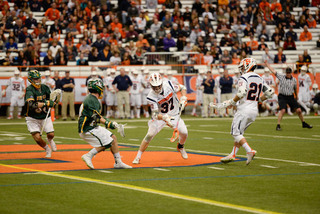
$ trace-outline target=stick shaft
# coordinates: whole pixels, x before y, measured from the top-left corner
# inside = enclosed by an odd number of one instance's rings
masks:
[[[40,136],[42,136],[43,131],[47,121],[50,111],[51,111],[51,106],[48,110],[44,123],[41,130]]]

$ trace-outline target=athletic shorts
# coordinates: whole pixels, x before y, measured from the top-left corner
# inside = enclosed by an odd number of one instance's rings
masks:
[[[31,117],[26,117],[27,128],[31,134],[36,133],[40,133],[44,124],[45,120],[46,119],[35,119]],[[54,132],[53,124],[51,118],[48,118],[45,125],[44,130],[44,132],[49,133]]]
[[[133,106],[140,106],[142,105],[141,100],[141,94],[131,94],[130,97],[130,105]]]
[[[289,105],[291,109],[292,112],[296,111],[294,110],[300,107],[299,106],[296,99],[295,99],[293,95],[289,96],[284,95],[280,94],[278,96],[278,101],[280,110],[283,109],[287,109],[287,105]]]
[[[257,115],[256,113],[244,112],[240,112],[238,110],[234,116],[233,121],[231,126],[231,130],[230,134],[234,136],[241,135],[243,135],[246,129],[254,122]]]
[[[12,96],[10,100],[11,103],[10,106],[17,106],[21,107],[24,106],[24,102],[25,104],[24,99],[25,98],[21,98],[21,99],[17,96]]]
[[[148,105],[147,100],[147,95],[149,94],[143,93],[141,95],[141,101],[142,105]]]
[[[117,106],[117,98],[116,93],[108,92],[107,91],[106,98],[106,102],[107,106]]]
[[[201,90],[197,90],[196,92],[196,96],[195,105],[198,105],[203,103],[203,92]]]
[[[108,148],[111,147],[113,140],[112,135],[113,135],[110,131],[103,127],[99,126],[97,126],[97,127],[87,132],[83,133],[79,133],[80,137],[92,146],[95,147],[104,147]]]

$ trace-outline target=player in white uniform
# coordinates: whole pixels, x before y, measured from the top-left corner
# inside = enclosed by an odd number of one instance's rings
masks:
[[[110,73],[109,77],[108,74],[104,79],[104,83],[106,90],[106,99],[105,101],[107,105],[107,113],[106,117],[108,118],[112,117],[116,118],[118,116],[117,113],[117,99],[116,92],[113,87],[112,84],[112,83],[114,80],[116,72],[115,69],[109,69]]]
[[[318,84],[316,83],[315,82],[312,86],[312,91],[310,92],[311,98],[312,99],[311,106],[314,110],[314,114],[315,116],[319,115],[319,103],[317,103],[318,101],[316,99],[316,95],[318,96],[320,94],[320,90],[318,88]]]
[[[306,114],[309,115],[310,113],[311,98],[310,93],[310,87],[312,86],[312,82],[310,76],[306,73],[307,71],[307,67],[304,65],[300,68],[301,72],[298,77],[299,90],[298,97],[298,103],[306,110]]]
[[[196,113],[197,106],[200,105],[201,107],[201,113],[203,116],[203,106],[202,108],[203,100],[203,85],[202,87],[203,80],[205,77],[205,71],[203,70],[199,70],[199,73],[196,80],[196,98],[192,111],[191,115],[195,116],[197,117],[198,115]]]
[[[143,83],[142,81],[143,85],[144,88],[141,97],[142,95],[141,101],[142,99],[142,104],[144,115],[147,118],[149,118],[149,106],[147,100],[147,96],[151,90],[151,87],[149,83],[149,71],[143,67],[142,67],[141,71],[143,75],[142,77]]]
[[[149,128],[147,133],[144,139],[143,139],[136,157],[133,162],[135,165],[140,163],[142,153],[146,150],[151,140],[155,137],[157,133],[161,131],[164,126],[167,125],[172,128],[177,128],[179,132],[179,142],[177,148],[181,155],[183,159],[187,159],[188,156],[184,148],[184,145],[187,138],[188,134],[187,128],[184,122],[180,117],[179,113],[183,110],[187,102],[186,89],[184,85],[174,85],[169,81],[164,82],[160,74],[158,73],[152,73],[150,76],[150,84],[152,88],[150,92],[147,97],[148,103],[150,104],[152,113],[152,119],[148,123]],[[181,90],[181,97],[179,102],[176,94]]]
[[[216,103],[220,103],[221,101],[221,93],[220,82],[220,78],[223,77],[224,70],[225,69],[222,68],[218,69],[218,71],[219,75],[214,79],[215,83],[215,90],[214,94],[215,94]],[[219,109],[218,112],[216,112],[219,116],[220,114]]]
[[[49,88],[51,92],[55,89],[55,82],[50,76],[51,74],[49,70],[45,71],[45,77],[46,78],[42,79],[42,84],[47,85]]]
[[[238,81],[241,75],[240,74],[239,70],[237,68],[234,72],[235,75],[232,77],[233,79],[232,94],[235,95],[236,95],[238,88],[237,89],[238,85]]]
[[[267,110],[260,115],[264,116],[268,116],[270,111],[273,115],[275,115],[276,111],[279,107],[278,105],[278,101],[277,97],[275,94],[274,96],[268,99],[264,102],[263,101],[262,107]],[[276,83],[272,75],[270,75],[270,70],[266,67],[265,66],[264,73],[262,76],[263,79],[265,83],[266,84],[274,89],[276,88]],[[276,97],[274,97],[275,95]]]
[[[234,138],[234,146],[232,151],[229,155],[225,157],[220,160],[221,162],[226,163],[233,161],[241,145],[246,151],[247,153],[247,159],[246,164],[248,165],[252,160],[256,153],[256,151],[251,149],[243,135],[245,130],[254,122],[256,117],[258,114],[258,101],[262,101],[270,97],[274,94],[274,89],[265,84],[263,79],[257,74],[254,71],[257,66],[256,64],[256,60],[252,58],[244,58],[239,64],[239,68],[242,75],[238,82],[238,91],[235,97],[229,100],[225,101],[221,104],[216,105],[212,103],[211,106],[215,108],[228,108],[237,105],[237,111],[234,117],[231,127],[231,134]],[[261,90],[264,94],[260,97]]]
[[[134,69],[133,74],[130,78],[132,82],[131,92],[130,99],[131,106],[134,110],[135,112],[136,118],[140,118],[140,113],[142,101],[141,103],[141,94],[143,90],[142,81],[143,83],[143,81],[142,77],[136,69],[135,71]]]
[[[14,107],[17,106],[18,108],[18,114],[17,118],[20,119],[21,119],[21,114],[22,108],[24,105],[25,85],[24,81],[20,76],[20,72],[19,70],[15,70],[14,73],[14,77],[11,77],[8,82],[5,88],[2,92],[2,97],[6,96],[6,91],[8,88],[11,92],[10,107],[10,114],[8,118],[6,119],[13,119],[13,115]]]

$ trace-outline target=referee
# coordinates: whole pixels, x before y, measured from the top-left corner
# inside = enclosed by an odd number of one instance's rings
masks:
[[[289,105],[291,109],[297,113],[302,123],[302,127],[311,129],[313,127],[312,126],[305,122],[303,117],[302,112],[297,102],[298,97],[297,90],[297,81],[292,75],[292,69],[288,66],[285,71],[286,73],[287,74],[283,74],[276,72],[267,62],[266,65],[269,69],[279,80],[279,92],[278,99],[280,110],[279,114],[278,115],[278,121],[276,129],[277,131],[281,131],[280,123],[286,110],[287,106],[288,105]],[[296,95],[296,100],[295,98]]]

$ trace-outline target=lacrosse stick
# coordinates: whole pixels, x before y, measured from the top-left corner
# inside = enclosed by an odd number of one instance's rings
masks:
[[[56,102],[58,101],[59,102],[61,95],[61,89],[57,89],[51,93],[50,96],[50,100],[54,100],[52,101]],[[40,134],[41,137],[43,132],[43,131],[47,121],[50,111],[51,113],[51,108],[52,108],[51,106],[48,110],[47,114],[42,127]]]
[[[178,140],[179,136],[179,134],[178,127],[181,116],[182,110],[183,112],[182,105],[181,103],[179,106],[179,112],[178,119],[176,127],[173,132],[172,136],[170,140],[171,143],[172,141],[172,143]]]

